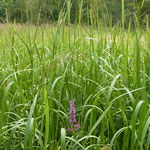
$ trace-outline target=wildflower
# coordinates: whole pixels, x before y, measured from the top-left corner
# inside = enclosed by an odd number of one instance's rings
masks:
[[[79,123],[77,124],[75,124],[76,122],[75,116],[76,118],[75,112],[76,114],[75,107],[74,100],[70,100],[70,120],[72,127],[68,128],[67,130],[70,132],[74,131],[72,130],[77,131],[81,128]]]
[[[70,103],[70,121],[73,126],[76,121],[75,116],[76,118],[75,113],[75,107],[74,100],[71,100]]]
[[[74,124],[75,130],[76,131],[77,131],[81,128],[80,125],[81,124],[76,124],[75,126]]]

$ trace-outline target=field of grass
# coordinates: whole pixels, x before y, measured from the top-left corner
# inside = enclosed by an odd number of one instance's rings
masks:
[[[99,24],[98,25],[82,26],[80,24],[67,26],[61,19],[56,25],[46,25],[36,26],[28,24],[24,25],[6,24],[0,25],[0,150],[14,150],[18,149],[51,150],[92,150],[107,149],[105,146],[109,143],[109,149],[128,150],[149,150],[150,144],[150,29],[148,23],[143,30],[139,28],[134,29],[130,29],[130,24],[126,30],[121,28],[119,24],[109,28]],[[70,116],[70,100],[75,99],[76,115],[76,123],[79,123],[81,128],[77,131],[68,132],[67,128],[71,127]]]

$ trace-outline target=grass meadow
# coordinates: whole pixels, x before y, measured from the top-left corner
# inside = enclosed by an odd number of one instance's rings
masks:
[[[122,27],[119,23],[114,26],[107,27],[100,23],[95,23],[91,20],[91,25],[83,25],[79,22],[78,24],[71,25],[68,16],[68,26],[64,19],[60,18],[57,24],[51,25],[47,24],[37,26],[29,24],[23,25],[15,24],[1,24],[0,27],[0,150],[6,150],[26,149],[33,150],[92,150],[108,149],[121,150],[149,150],[150,144],[150,30],[148,22],[145,25],[144,29],[137,26],[133,29],[130,22],[127,28]],[[70,100],[75,99],[76,117],[76,122],[79,123],[81,128],[77,131],[68,132],[67,128],[71,126],[70,117]],[[68,14],[70,13],[68,8]]]

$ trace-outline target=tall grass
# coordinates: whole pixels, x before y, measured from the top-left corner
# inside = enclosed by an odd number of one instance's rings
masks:
[[[135,30],[131,29],[131,23],[126,30],[124,24],[124,1],[122,1],[122,27],[119,23],[115,26],[110,28],[102,25],[98,20],[93,20],[93,10],[87,7],[90,21],[88,26],[83,26],[81,21],[83,8],[83,0],[79,7],[79,16],[78,23],[74,25],[70,25],[70,13],[71,5],[69,0],[67,0],[67,13],[61,12],[57,25],[41,25],[36,27],[33,25],[0,25],[0,97],[0,149],[37,149],[47,150],[45,149],[56,150],[61,149],[63,150],[82,149],[86,150],[91,149],[101,149],[106,147],[125,150],[127,149],[148,150],[150,145],[150,135],[149,131],[150,125],[150,69],[149,65],[150,61],[150,29],[147,19],[147,27],[142,31],[138,26]],[[71,124],[69,118],[69,100],[73,98],[75,99],[77,123],[78,121],[82,128],[77,132],[68,132],[67,129]]]

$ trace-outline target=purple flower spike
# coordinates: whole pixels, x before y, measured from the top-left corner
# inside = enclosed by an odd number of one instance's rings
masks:
[[[72,132],[72,128],[70,128],[66,129],[70,132]]]
[[[74,100],[71,100],[70,103],[70,121],[72,124],[73,126],[76,121],[75,116],[76,118],[75,113],[75,107]]]
[[[80,124],[75,124],[76,122],[75,116],[76,118],[75,111],[75,107],[74,100],[70,100],[70,120],[72,127],[67,129],[70,133],[71,132],[74,130],[74,131],[78,131],[81,127],[80,128]]]
[[[81,124],[77,124],[73,127],[75,127],[75,131],[77,131],[81,128],[80,125]]]

